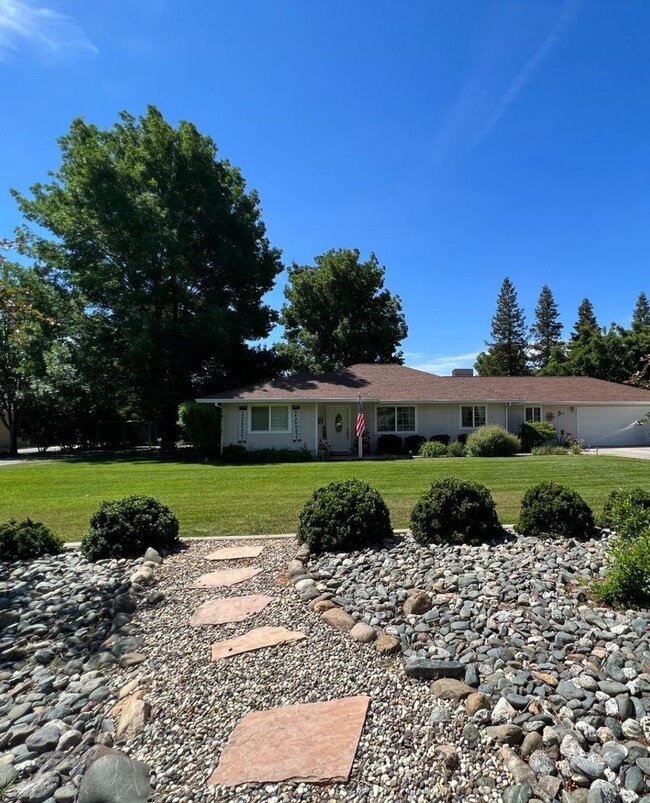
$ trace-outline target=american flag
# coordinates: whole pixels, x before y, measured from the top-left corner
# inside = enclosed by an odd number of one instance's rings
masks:
[[[356,423],[356,437],[361,438],[365,430],[365,418],[362,406],[361,399],[361,395],[359,395],[357,416]]]

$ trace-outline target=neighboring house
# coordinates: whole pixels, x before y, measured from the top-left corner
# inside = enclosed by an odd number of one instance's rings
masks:
[[[0,453],[5,452],[9,450],[10,442],[10,437],[9,430],[7,429],[2,421],[0,421]],[[24,442],[19,438],[18,443],[18,447],[21,448],[25,446]]]
[[[650,424],[638,424],[650,411],[650,391],[586,377],[474,377],[469,370],[457,370],[453,376],[439,376],[394,364],[360,364],[320,375],[299,374],[287,378],[220,393],[197,401],[219,405],[222,411],[222,445],[239,444],[250,450],[265,448],[305,448],[315,453],[321,441],[328,441],[334,453],[348,453],[353,448],[358,398],[361,397],[371,449],[375,451],[378,437],[384,432],[404,436],[418,434],[428,438],[442,433],[456,438],[488,423],[498,424],[515,433],[524,421],[550,421],[558,432],[570,433],[588,446],[634,446],[650,444]]]

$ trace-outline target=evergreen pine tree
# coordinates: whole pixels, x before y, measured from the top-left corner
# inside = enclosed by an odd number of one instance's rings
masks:
[[[532,348],[532,361],[538,370],[544,369],[550,359],[555,347],[561,343],[561,333],[563,327],[559,320],[559,312],[551,290],[545,284],[540,293],[535,312],[535,323],[531,326]]]
[[[638,296],[634,310],[632,320],[632,328],[639,328],[650,327],[650,304],[645,292],[641,291]]]
[[[588,298],[584,298],[578,308],[578,315],[574,330],[571,336],[571,341],[576,341],[593,332],[593,330],[599,330],[592,303]]]
[[[524,375],[528,373],[526,349],[527,345],[524,312],[518,303],[516,289],[507,276],[503,282],[497,300],[496,312],[492,319],[491,334],[491,342],[486,341],[489,350],[485,358],[477,368],[483,374],[511,376]]]

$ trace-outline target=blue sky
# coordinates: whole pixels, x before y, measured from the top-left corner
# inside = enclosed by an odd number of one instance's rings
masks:
[[[442,373],[470,364],[487,337],[499,287],[505,275],[513,280],[530,324],[539,291],[545,282],[553,289],[565,325],[571,329],[580,299],[589,296],[601,324],[628,324],[638,292],[649,292],[650,216],[650,3],[639,0],[416,0],[406,3],[382,0],[91,0],[0,0],[0,82],[3,110],[0,120],[0,236],[9,236],[19,219],[9,187],[25,190],[58,166],[57,140],[76,115],[109,128],[122,108],[137,115],[151,102],[173,123],[186,118],[215,140],[222,156],[240,167],[250,187],[259,191],[269,238],[283,253],[284,262],[312,263],[313,256],[333,247],[358,247],[364,256],[373,250],[386,268],[386,287],[401,296],[410,332],[404,347],[408,365]],[[270,301],[278,309],[282,303],[283,275]]]

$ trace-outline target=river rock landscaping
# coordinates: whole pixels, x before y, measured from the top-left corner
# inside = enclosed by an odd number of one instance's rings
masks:
[[[115,803],[145,801],[151,792],[148,767],[139,764],[111,747],[144,717],[142,709],[132,705],[122,718],[108,715],[106,707],[112,696],[109,678],[129,671],[145,659],[139,651],[142,641],[131,622],[137,606],[158,604],[164,596],[147,588],[153,581],[153,569],[162,560],[152,549],[145,561],[109,560],[91,563],[76,551],[13,563],[0,563],[0,794],[3,800],[30,803],[72,803],[102,803],[109,790]]]
[[[430,707],[439,699],[458,701],[450,721],[444,725],[442,738],[477,768],[485,743],[493,743],[511,782],[503,791],[504,801],[561,800],[565,803],[650,802],[650,715],[650,615],[648,611],[619,612],[594,606],[588,599],[588,583],[601,575],[610,534],[589,540],[527,538],[510,534],[499,541],[479,546],[420,546],[409,536],[385,542],[381,548],[338,554],[325,554],[290,568],[304,597],[306,577],[314,580],[312,606],[327,600],[344,611],[357,628],[360,622],[400,642],[405,674],[425,684],[431,694]],[[468,782],[461,771],[456,777],[461,784]],[[484,779],[474,777],[473,788]]]
[[[314,556],[292,539],[232,541],[229,546],[264,547],[261,556],[229,559],[227,569],[262,569],[230,587],[195,588],[196,580],[209,569],[215,541],[194,541],[163,561],[151,551],[145,560],[88,562],[76,552],[0,567],[0,775],[6,800],[30,803],[111,803],[216,801],[284,803],[290,801],[479,801],[587,803],[650,803],[650,612],[619,612],[595,606],[588,598],[588,582],[601,574],[610,534],[586,541],[508,537],[480,546],[420,546],[408,535],[389,538],[375,548]],[[219,761],[237,727],[251,714],[311,704],[364,697],[370,700],[348,783],[309,784],[300,780],[208,785],[209,778],[220,780]],[[257,595],[269,599],[241,620],[191,627],[191,616],[207,602]],[[227,656],[228,642],[260,628],[286,628],[302,638]],[[325,731],[304,747],[317,757],[334,736]],[[280,753],[286,733],[269,731],[269,754]],[[211,661],[214,643],[222,643],[222,660]],[[106,780],[119,780],[107,798]]]

